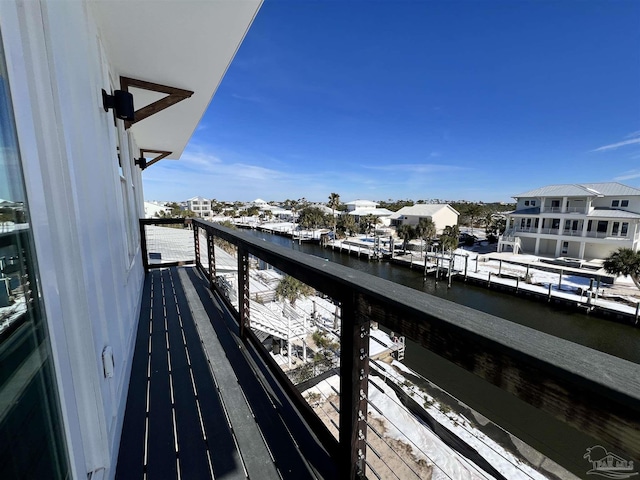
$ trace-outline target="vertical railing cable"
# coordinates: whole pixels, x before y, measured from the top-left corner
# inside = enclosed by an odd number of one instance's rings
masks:
[[[210,229],[205,229],[207,236],[207,248],[209,263],[209,277],[210,289],[213,290],[216,279],[215,247],[213,233]]]
[[[241,338],[246,339],[246,334],[250,327],[249,306],[250,299],[249,286],[249,257],[247,251],[242,246],[238,246],[238,307],[240,319],[239,325]]]
[[[192,223],[194,238],[195,260],[195,264],[197,269],[202,270],[201,258],[200,251],[200,246],[199,229],[198,224]]]

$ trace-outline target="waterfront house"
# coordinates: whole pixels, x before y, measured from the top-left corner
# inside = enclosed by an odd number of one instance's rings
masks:
[[[406,224],[414,226],[418,224],[421,219],[431,219],[435,225],[437,234],[441,234],[446,226],[452,226],[458,224],[459,213],[454,208],[447,204],[414,204],[416,205],[403,207],[391,216],[391,224],[395,226]]]
[[[516,210],[507,214],[507,229],[499,240],[498,251],[512,251],[552,257],[566,257],[584,260],[604,259],[619,247],[627,247],[637,251],[640,247],[640,189],[613,182],[595,183],[551,185],[538,188],[514,196],[517,203]]]

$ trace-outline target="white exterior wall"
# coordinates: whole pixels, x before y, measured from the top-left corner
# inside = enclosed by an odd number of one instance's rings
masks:
[[[617,206],[612,208],[618,208],[631,212],[640,213],[640,197],[636,196],[606,196],[608,197],[594,199],[591,206],[598,207],[611,208],[612,206],[612,200],[628,200],[630,204],[626,207]]]
[[[458,224],[458,214],[449,208],[445,208],[438,211],[432,217],[432,221],[435,223],[437,232],[439,235],[443,231],[446,226],[453,226]]]
[[[66,437],[73,478],[86,478],[88,472],[96,472],[93,478],[113,478],[126,401],[143,279],[137,220],[143,213],[141,172],[132,162],[138,150],[119,120],[116,130],[112,114],[102,110],[101,89],[109,90],[118,84],[119,72],[111,71],[103,53],[96,26],[84,2],[23,3],[0,2],[0,27],[6,55],[41,281],[41,290],[50,332]],[[113,378],[104,379],[101,355],[105,346],[112,346],[116,369]],[[116,142],[119,136],[121,146],[122,176],[118,168]]]
[[[442,208],[432,215],[427,216],[423,215],[402,215],[401,220],[402,224],[406,224],[416,226],[421,218],[431,218],[435,225],[437,234],[441,234],[446,226],[453,226],[458,224],[458,214],[450,208]]]

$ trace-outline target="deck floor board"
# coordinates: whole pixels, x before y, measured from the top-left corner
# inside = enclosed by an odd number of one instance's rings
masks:
[[[204,279],[192,268],[174,268],[155,270],[146,275],[123,429],[115,478],[119,480],[140,479],[207,479],[214,478],[237,479],[279,479],[332,478],[332,460],[325,457],[314,436],[308,432],[300,443],[291,437],[291,431],[305,433],[298,418],[293,418],[293,426],[287,425],[282,413],[291,414],[291,407],[284,408],[282,399],[274,399],[273,389],[260,375],[237,338],[237,326],[227,312],[217,304]],[[308,453],[318,465],[310,466]]]

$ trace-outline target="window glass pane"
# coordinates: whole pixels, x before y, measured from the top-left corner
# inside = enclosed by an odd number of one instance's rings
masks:
[[[623,222],[622,225],[621,231],[621,235],[626,236],[628,232],[628,225],[630,225],[626,222]]]
[[[618,207],[619,205],[619,200],[613,200],[612,203],[612,207]]]
[[[60,479],[69,477],[51,355],[44,314],[40,304],[36,261],[34,253],[17,139],[3,49],[0,41],[0,479],[23,478],[27,479],[46,478]]]
[[[621,203],[621,207],[628,207],[629,203],[629,201],[627,200],[622,200]]]

